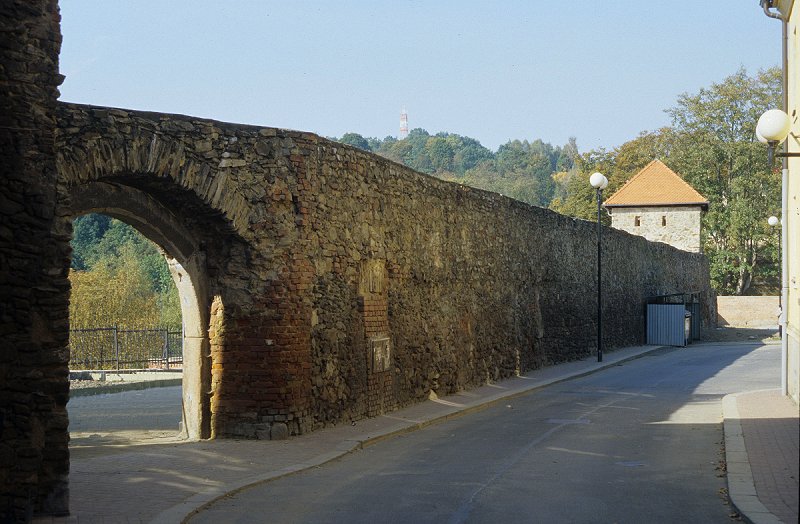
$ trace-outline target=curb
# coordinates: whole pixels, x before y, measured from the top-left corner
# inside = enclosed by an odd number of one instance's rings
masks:
[[[342,442],[332,451],[316,456],[305,462],[291,465],[279,470],[253,475],[236,482],[207,489],[160,513],[149,522],[153,524],[172,524],[176,522],[186,523],[190,518],[217,501],[253,486],[271,481],[336,460],[358,450],[391,438],[416,431],[423,428],[484,410],[500,402],[515,398],[554,384],[586,376],[645,356],[651,353],[665,348],[679,350],[683,348],[664,346],[651,346],[636,354],[600,364],[595,368],[574,372],[535,382],[518,390],[499,393],[473,405],[465,405],[446,404],[452,406],[450,411],[424,420],[403,419],[405,423],[403,427],[386,431],[361,439],[349,439]],[[606,356],[613,356],[612,352]]]
[[[725,453],[727,473],[728,496],[732,504],[745,520],[752,524],[781,524],[781,521],[762,504],[757,495],[740,422],[740,416],[737,404],[738,393],[726,395],[722,401],[723,409]]]

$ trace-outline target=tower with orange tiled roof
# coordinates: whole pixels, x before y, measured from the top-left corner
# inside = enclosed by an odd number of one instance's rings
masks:
[[[702,212],[708,209],[709,202],[677,174],[659,160],[653,160],[626,183],[603,204],[612,216],[612,227],[645,237],[650,241],[663,242],[683,250],[693,252],[701,252],[700,229]]]

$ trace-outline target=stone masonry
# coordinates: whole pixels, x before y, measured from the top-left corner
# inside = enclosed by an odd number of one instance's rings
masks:
[[[67,511],[68,431],[66,422],[69,240],[71,219],[85,212],[104,212],[131,223],[167,251],[182,300],[185,327],[184,405],[193,437],[281,438],[379,414],[428,398],[470,388],[535,368],[586,356],[595,349],[595,225],[497,195],[425,176],[380,157],[303,132],[224,123],[185,116],[57,103],[58,10],[55,0],[3,1],[2,5],[2,167],[0,254],[1,323],[6,343],[0,358],[0,520],[27,520],[34,512],[56,514]],[[607,348],[642,343],[646,297],[675,292],[700,292],[706,325],[716,317],[705,257],[607,228],[604,232],[604,343]]]
[[[0,332],[4,340],[0,353],[0,522],[28,521],[35,512],[62,514],[68,511],[67,477],[69,466],[66,404],[68,399],[68,244],[70,229],[56,205],[58,188],[54,152],[55,106],[62,77],[58,74],[58,55],[60,47],[59,16],[55,0],[0,1],[0,192]]]
[[[294,434],[379,414],[427,398],[432,393],[442,395],[513,375],[518,372],[584,356],[595,348],[595,224],[569,218],[497,195],[425,176],[382,158],[306,133],[223,123],[189,117],[67,104],[58,107],[57,166],[71,196],[73,214],[103,210],[133,221],[180,261],[202,251],[205,320],[211,361],[209,411],[211,436],[267,438],[276,424]],[[643,305],[648,295],[700,290],[707,308],[703,319],[713,319],[706,258],[609,229],[605,230],[606,347],[641,343],[644,329]],[[185,246],[169,247],[168,223],[181,223]],[[101,204],[112,196],[117,205]]]
[[[686,251],[695,252],[701,252],[700,229],[702,210],[701,206],[651,206],[641,207],[614,208],[612,216],[612,226],[617,229],[642,236],[653,242],[662,242]]]

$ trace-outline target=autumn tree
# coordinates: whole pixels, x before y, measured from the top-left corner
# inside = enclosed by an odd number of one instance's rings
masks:
[[[176,326],[182,324],[179,298],[164,257],[158,248],[129,225],[104,215],[89,214],[76,219],[73,225],[71,286],[70,321],[73,327],[98,327],[116,324],[141,327],[152,327],[157,325]]]

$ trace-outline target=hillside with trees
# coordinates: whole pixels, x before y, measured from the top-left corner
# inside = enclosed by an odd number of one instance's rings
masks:
[[[751,76],[743,69],[697,93],[680,95],[674,107],[666,109],[672,120],[671,125],[654,131],[648,131],[612,150],[596,149],[580,153],[573,137],[564,146],[553,146],[538,139],[509,141],[494,152],[484,147],[475,139],[449,133],[430,134],[422,129],[413,129],[407,138],[366,138],[356,133],[346,133],[339,141],[380,155],[436,177],[492,191],[564,214],[589,220],[596,220],[596,204],[587,178],[595,171],[603,172],[610,181],[605,193],[608,197],[652,160],[659,158],[711,201],[709,210],[703,217],[701,237],[705,254],[710,258],[712,284],[720,294],[745,294],[753,292],[773,292],[779,269],[779,248],[775,232],[770,230],[765,219],[780,212],[780,173],[767,170],[765,147],[756,141],[755,125],[759,116],[767,109],[780,106],[781,86],[779,68],[773,68]],[[761,289],[753,289],[753,282],[761,283]]]
[[[548,207],[557,193],[559,186],[552,175],[557,172],[568,172],[573,169],[578,152],[576,141],[573,137],[563,146],[554,146],[541,140],[513,140],[499,147],[497,152],[492,152],[475,139],[445,132],[430,135],[426,130],[417,128],[410,131],[407,138],[400,140],[390,136],[383,139],[367,138],[355,133],[348,133],[335,140],[375,153],[424,173],[444,179],[495,192],[538,206]]]

